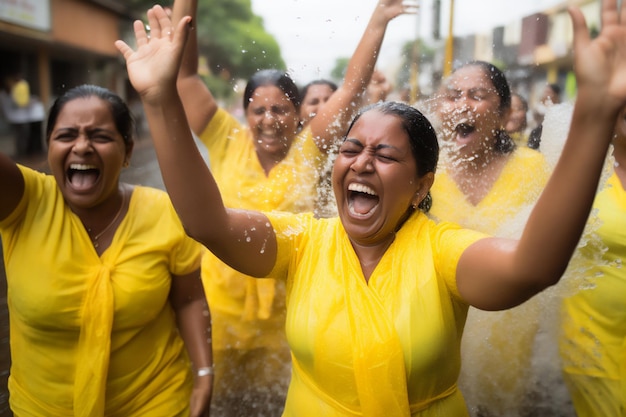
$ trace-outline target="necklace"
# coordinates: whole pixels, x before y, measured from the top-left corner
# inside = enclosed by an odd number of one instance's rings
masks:
[[[122,187],[122,201],[121,205],[119,209],[110,223],[99,233],[92,238],[92,241],[95,248],[99,247],[98,239],[105,233],[115,224],[122,212],[126,202],[126,193]],[[92,229],[87,228],[88,234],[91,236]]]

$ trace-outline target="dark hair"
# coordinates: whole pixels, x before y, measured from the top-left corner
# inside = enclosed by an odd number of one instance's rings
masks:
[[[527,110],[528,112],[529,108],[528,102],[525,97],[518,93],[513,92],[512,94],[511,92],[511,97],[517,97],[520,101],[522,103],[522,107],[523,107],[526,112]]]
[[[335,92],[338,88],[337,84],[329,80],[323,79],[318,79],[312,81],[308,83],[301,89],[300,94],[300,102],[302,103],[304,100],[307,94],[310,87],[314,85],[327,85],[331,90],[331,91]]]
[[[501,117],[510,109],[511,103],[511,91],[506,77],[502,71],[494,65],[485,61],[475,60],[467,63],[456,69],[455,71],[461,68],[469,67],[473,66],[481,68],[491,81],[494,88],[500,100],[499,110]],[[504,128],[496,131],[496,142],[494,148],[496,151],[504,154],[512,152],[515,148],[515,144],[513,140],[509,135]]]
[[[274,69],[264,69],[266,70],[261,70],[252,75],[245,88],[243,98],[243,106],[244,110],[247,110],[252,96],[257,88],[263,86],[276,86],[283,92],[292,103],[297,111],[299,111],[301,102],[298,87],[289,75],[282,71]]]
[[[84,84],[70,89],[56,99],[49,112],[46,127],[46,141],[49,142],[51,134],[60,113],[66,104],[76,99],[85,99],[91,97],[96,97],[108,103],[116,128],[123,138],[125,144],[128,146],[133,143],[134,121],[131,111],[121,97],[109,90],[100,86]]]
[[[554,83],[549,83],[548,86],[554,93],[555,95],[560,96],[561,92],[561,88],[558,84]]]
[[[435,173],[437,167],[439,155],[439,146],[437,136],[435,130],[429,120],[417,109],[407,104],[399,102],[388,101],[384,102],[378,102],[367,106],[359,110],[349,127],[346,134],[350,132],[356,121],[365,113],[369,111],[377,111],[383,114],[395,116],[401,121],[401,126],[408,136],[412,154],[416,162],[417,169],[417,173],[420,177],[430,172]],[[432,205],[432,198],[429,191],[426,197],[419,203],[419,208],[425,212],[429,210]]]

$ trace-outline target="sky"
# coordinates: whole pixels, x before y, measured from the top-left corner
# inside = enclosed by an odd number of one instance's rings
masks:
[[[265,29],[276,38],[290,73],[298,84],[304,84],[312,79],[328,77],[338,58],[351,56],[378,0],[252,0],[252,10],[263,18]],[[494,27],[514,21],[524,16],[564,3],[564,0],[454,0],[454,36],[488,32]],[[403,44],[420,36],[426,41],[432,38],[432,18],[433,0],[421,0],[418,15],[401,15],[390,22],[378,61],[380,69],[388,73],[397,62]],[[441,34],[445,38],[448,32],[450,0],[442,0]]]

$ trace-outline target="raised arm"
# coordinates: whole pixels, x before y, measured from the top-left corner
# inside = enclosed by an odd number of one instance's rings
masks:
[[[176,86],[177,74],[191,18],[185,16],[175,28],[161,6],[155,6],[147,12],[151,31],[149,39],[141,21],[136,21],[134,25],[137,47],[136,52],[122,41],[117,41],[116,46],[125,58],[130,81],[142,99],[165,185],[175,208],[190,236],[198,240],[225,262],[244,273],[255,276],[263,276],[271,271],[276,257],[276,238],[266,216],[261,213],[227,209],[224,205],[217,185],[194,143]]]
[[[198,73],[198,65],[199,59],[197,27],[195,23],[197,19],[198,0],[175,0],[172,11],[172,22],[179,22],[184,16],[191,16],[193,24],[190,28],[189,33],[179,71],[177,85],[179,94],[182,101],[189,124],[192,130],[196,135],[200,135],[206,127],[218,109],[218,104],[210,91]]]
[[[548,183],[531,214],[519,241],[508,241],[501,239],[488,239],[480,241],[469,247],[462,256],[457,271],[457,283],[462,296],[475,307],[486,309],[503,309],[519,304],[545,288],[558,282],[575,250],[590,212],[619,111],[626,103],[626,10],[623,5],[618,11],[616,0],[604,0],[602,10],[603,27],[599,36],[591,41],[584,17],[578,8],[569,8],[573,23],[575,63],[578,91],[569,133],[561,156]]]
[[[5,219],[16,207],[23,195],[25,186],[23,177],[15,162],[5,154],[0,153],[0,194],[3,198],[0,198],[0,220]]]
[[[323,106],[310,123],[311,130],[321,151],[326,152],[330,149],[335,140],[345,132],[348,123],[360,105],[362,97],[372,77],[387,27],[389,21],[402,14],[416,14],[417,6],[416,1],[394,0],[379,0],[359,43],[348,64],[343,84],[337,90]]]

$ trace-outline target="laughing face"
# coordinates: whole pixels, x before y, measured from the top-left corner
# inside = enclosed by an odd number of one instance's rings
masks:
[[[119,175],[124,164],[130,160],[132,146],[126,145],[122,136],[116,127],[109,103],[94,96],[83,98],[76,98],[66,103],[60,111],[51,132],[49,139],[48,161],[52,172],[67,203],[75,212],[100,206],[117,197]]]
[[[299,121],[298,113],[293,104],[281,89],[272,85],[258,87],[251,96],[246,113],[247,122],[250,127],[257,153],[261,156],[267,156],[276,161],[282,160],[286,155],[296,134]]]
[[[391,242],[395,232],[406,218],[410,206],[416,206],[430,188],[435,174],[429,173],[422,177],[418,176],[416,162],[411,150],[408,136],[402,125],[400,118],[394,115],[384,114],[376,110],[370,110],[362,115],[354,124],[340,148],[333,170],[333,186],[337,201],[337,207],[343,226],[353,242],[368,245]]]
[[[333,90],[329,84],[313,84],[308,87],[306,94],[301,104],[300,115],[302,124],[308,123],[318,112],[320,107],[327,102],[335,90]]]
[[[495,90],[493,82],[486,71],[480,66],[470,65],[459,69],[450,76],[443,88],[437,108],[439,118],[442,124],[443,145],[459,158],[475,158],[486,153],[494,146],[497,132],[503,128],[508,114],[504,114],[500,106],[500,98]]]

